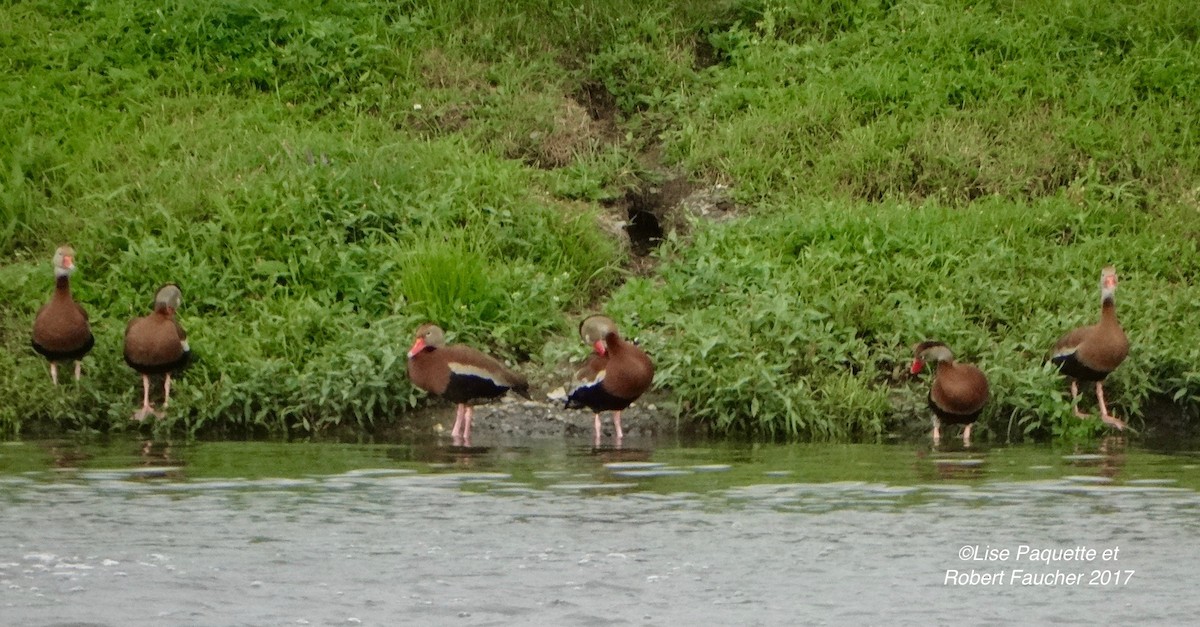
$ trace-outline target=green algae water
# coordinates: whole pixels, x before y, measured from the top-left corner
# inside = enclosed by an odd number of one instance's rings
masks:
[[[1190,624],[1200,607],[1190,582],[1200,550],[1200,447],[1180,444],[1162,451],[1112,438],[1073,447],[1024,446],[932,449],[926,444],[866,445],[781,445],[633,439],[616,449],[560,439],[488,442],[466,449],[433,439],[375,443],[34,441],[0,444],[0,623],[15,625],[609,625],[737,625],[1055,622]]]

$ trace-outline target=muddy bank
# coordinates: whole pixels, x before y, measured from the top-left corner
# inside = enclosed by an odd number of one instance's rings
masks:
[[[590,438],[593,433],[592,412],[585,410],[566,410],[560,401],[535,400],[506,397],[501,400],[476,406],[472,429],[472,439],[496,437],[511,441],[530,438]],[[655,393],[646,397],[623,412],[622,425],[627,439],[670,436],[700,437],[713,435],[706,426],[676,415],[666,394]],[[1110,433],[1109,436],[1132,437],[1155,446],[1173,449],[1183,442],[1193,442],[1200,437],[1200,429],[1194,421],[1184,420],[1180,410],[1170,411],[1173,406],[1152,406],[1146,418],[1130,433]],[[925,413],[904,408],[898,412],[904,417],[892,421],[879,436],[863,435],[860,441],[905,442],[928,442],[931,424]],[[448,439],[454,422],[455,410],[453,404],[437,401],[407,417],[403,430],[416,435],[443,435]],[[1020,434],[1005,429],[1005,425],[993,425],[991,429],[979,428],[976,437],[980,445],[1020,441]],[[613,437],[612,412],[601,414],[604,438]],[[957,447],[961,431],[956,426],[947,432],[945,446]]]
[[[498,401],[475,406],[472,433],[472,439],[500,436],[519,438],[562,438],[591,437],[593,433],[593,414],[586,410],[565,410],[561,402],[507,398]],[[676,418],[674,413],[661,406],[652,398],[639,401],[622,413],[622,424],[626,437],[640,438],[695,431],[695,427]],[[455,407],[450,403],[436,402],[408,417],[405,431],[449,436],[455,417]],[[613,435],[612,413],[606,412],[602,414],[604,437],[609,438]]]

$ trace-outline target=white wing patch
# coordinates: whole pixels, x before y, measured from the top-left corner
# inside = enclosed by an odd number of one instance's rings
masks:
[[[599,370],[592,379],[579,379],[571,389],[570,394],[572,394],[576,391],[583,388],[594,387],[603,382],[606,374],[606,370]]]
[[[182,350],[185,352],[190,352],[189,344],[188,344],[187,340],[182,340],[181,342]]]
[[[452,374],[482,378],[503,386],[507,384],[499,380],[494,373],[481,367],[455,362],[449,362],[448,366]]]

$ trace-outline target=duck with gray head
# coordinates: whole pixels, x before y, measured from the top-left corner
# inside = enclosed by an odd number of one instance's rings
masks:
[[[603,315],[594,315],[582,320],[579,330],[582,340],[593,347],[593,352],[573,376],[572,385],[565,404],[567,408],[587,408],[594,412],[594,440],[598,446],[602,434],[601,411],[613,411],[614,435],[617,441],[623,440],[621,413],[650,388],[654,375],[654,364],[642,349],[621,337],[615,321]]]
[[[416,330],[414,342],[408,354],[408,374],[414,386],[456,403],[456,419],[451,433],[456,444],[470,445],[470,435],[473,416],[472,402],[479,399],[498,398],[511,390],[529,399],[528,383],[525,377],[507,368],[497,360],[469,346],[445,344],[445,332],[438,326],[427,322]]]
[[[1115,305],[1115,294],[1118,282],[1115,267],[1107,266],[1102,269],[1100,281],[1101,305],[1100,320],[1095,324],[1075,328],[1059,338],[1052,351],[1050,361],[1058,367],[1061,373],[1069,378],[1075,416],[1089,419],[1089,414],[1081,412],[1078,407],[1079,392],[1078,381],[1085,381],[1094,383],[1102,421],[1120,430],[1126,427],[1125,423],[1108,412],[1103,389],[1103,382],[1128,356],[1130,343],[1117,317]]]
[[[134,319],[128,323],[124,338],[124,358],[128,365],[141,374],[143,386],[143,406],[133,415],[132,420],[142,421],[152,413],[161,418],[163,412],[154,412],[149,399],[150,375],[164,374],[164,392],[163,411],[168,407],[172,374],[186,366],[191,356],[187,335],[175,317],[182,300],[181,288],[174,284],[166,284],[155,293],[153,313]]]
[[[75,361],[74,377],[77,381],[82,377],[81,360],[93,347],[94,343],[86,311],[73,298],[70,288],[70,277],[75,269],[75,250],[65,244],[56,250],[53,259],[56,282],[56,287],[50,301],[39,310],[35,318],[32,335],[32,348],[49,361],[52,382],[57,386],[58,380],[57,365],[62,362]]]
[[[964,424],[962,435],[964,446],[970,446],[971,431],[989,396],[989,385],[985,374],[975,365],[955,361],[951,351],[943,342],[927,340],[914,345],[914,358],[909,372],[913,375],[919,374],[927,362],[935,362],[935,373],[928,397],[928,404],[934,415],[932,439],[935,445],[940,443],[942,424]]]

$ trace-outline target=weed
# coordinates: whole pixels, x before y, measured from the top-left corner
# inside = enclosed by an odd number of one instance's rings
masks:
[[[410,330],[425,319],[547,377],[577,348],[571,320],[599,303],[639,336],[660,365],[658,380],[679,412],[723,429],[773,437],[876,438],[920,416],[922,386],[897,375],[914,339],[937,336],[990,373],[994,395],[981,424],[996,437],[1073,437],[1094,428],[1069,417],[1062,384],[1040,359],[1060,332],[1095,317],[1095,272],[1109,262],[1123,272],[1119,307],[1135,349],[1110,384],[1113,403],[1135,421],[1151,398],[1165,397],[1193,414],[1200,401],[1190,321],[1196,267],[1200,5],[1162,1],[1110,4],[915,2],[553,2],[325,3],[308,0],[156,4],[47,1],[0,5],[0,301],[0,434],[125,429],[138,392],[118,349],[126,320],[146,312],[154,289],[167,280],[181,283],[186,298],[179,314],[199,359],[177,385],[168,429],[196,433],[317,431],[338,423],[365,430],[402,417],[417,401],[402,371]],[[603,208],[667,173],[730,184],[741,219],[666,233],[653,274],[622,282],[623,247],[597,219]],[[28,345],[29,322],[52,288],[47,253],[68,240],[80,254],[74,294],[90,313],[97,342],[80,384],[54,388]]]

